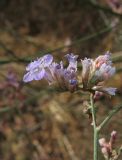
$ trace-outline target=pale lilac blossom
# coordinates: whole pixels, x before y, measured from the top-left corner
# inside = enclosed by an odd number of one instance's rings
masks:
[[[53,84],[58,87],[64,90],[70,90],[72,92],[76,90],[78,84],[77,77],[77,57],[79,57],[72,54],[70,56],[69,54],[67,55],[66,56],[69,62],[69,64],[67,68],[64,68],[62,60],[59,64],[54,62],[51,64],[49,68],[47,68],[46,73],[45,79],[47,80],[50,85]]]
[[[38,59],[33,62],[30,63],[26,68],[27,73],[25,74],[23,80],[24,82],[28,82],[34,80],[40,80],[44,78],[45,74],[45,69],[52,63],[53,59],[52,55],[48,54]]]
[[[70,71],[72,70],[76,72],[77,70],[77,61],[78,55],[75,55],[71,53],[72,54],[68,54],[64,57],[66,57],[69,63],[68,68],[67,66],[67,70],[71,70]]]
[[[107,88],[102,88],[102,91],[110,95],[115,95],[117,90],[117,88],[114,88],[111,87]]]

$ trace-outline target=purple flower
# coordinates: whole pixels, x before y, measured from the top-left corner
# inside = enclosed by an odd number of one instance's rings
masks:
[[[104,55],[98,56],[95,60],[94,62],[95,66],[95,68],[99,68],[101,65],[105,63],[105,64],[109,65],[113,64],[112,63],[110,59],[111,59],[111,54],[112,53],[108,52]]]
[[[27,73],[24,75],[23,80],[24,82],[28,82],[34,80],[42,80],[40,79],[44,78],[45,74],[45,69],[52,63],[53,59],[52,55],[48,54],[38,59],[33,62],[30,63],[26,68]]]
[[[61,83],[61,77],[63,73],[63,69],[64,71],[63,67],[63,63],[61,61],[59,64],[54,62],[50,65],[51,66],[46,69],[45,79],[48,81],[49,85],[55,84],[58,83],[58,84]]]
[[[48,81],[49,85],[54,85],[64,90],[68,90],[72,92],[74,92],[77,88],[78,90],[78,85],[80,86],[82,85],[78,82],[77,67],[77,61],[78,55],[71,54],[67,54],[65,57],[67,58],[68,62],[69,63],[67,67],[65,67],[64,68],[62,60],[60,63],[53,62],[53,56],[49,54],[46,55],[30,63],[26,68],[27,73],[24,76],[23,81],[25,82],[29,82],[33,80],[39,80],[44,79]],[[98,90],[98,93],[105,93],[111,95],[115,95],[116,89],[111,87],[107,88],[103,86],[103,83],[112,76],[115,72],[115,68],[113,66],[112,68],[112,63],[110,58],[111,54],[108,52],[104,55],[100,56],[94,60],[85,58],[84,60],[81,60],[82,66],[82,79],[83,89],[89,91],[94,91],[96,94]]]
[[[95,75],[94,76],[98,78],[96,79],[100,82],[101,81],[103,81],[108,79],[115,74],[115,67],[113,67],[109,65],[108,65],[105,63],[103,63],[98,70],[95,71]]]
[[[100,82],[104,81],[108,79],[115,74],[115,67],[112,67],[111,56],[111,55],[108,51],[105,55],[101,56],[100,56],[94,60],[96,61],[93,62],[93,67],[91,68],[93,68],[92,72],[93,72],[91,77],[92,83],[93,81],[95,85],[96,84]]]
[[[77,71],[77,61],[78,55],[75,55],[71,53],[72,54],[67,54],[65,57],[68,59],[69,65],[67,68],[67,70],[69,70],[72,71],[70,70]]]
[[[57,63],[53,62],[53,58],[52,55],[48,54],[38,59],[33,62],[30,63],[26,68],[27,73],[24,76],[23,80],[24,82],[28,82],[34,80],[39,80],[44,79],[48,81],[49,85],[54,85],[64,90],[69,90],[72,92],[76,90],[78,84],[77,77],[77,57],[79,56],[71,54],[67,54],[66,57],[68,60],[69,64],[67,68],[64,68],[62,60],[60,63]]]
[[[110,95],[115,95],[116,93],[117,88],[114,88],[110,87],[108,88],[103,88],[103,92],[104,92]]]
[[[69,64],[67,68],[64,68],[62,61],[59,64],[54,62],[51,64],[49,68],[47,68],[45,78],[51,86],[53,84],[58,87],[63,89],[64,90],[70,90],[72,92],[76,90],[78,82],[77,79],[77,73],[76,75],[77,69],[77,57],[79,57],[72,54],[70,56],[69,54],[67,55],[66,56],[69,62]]]

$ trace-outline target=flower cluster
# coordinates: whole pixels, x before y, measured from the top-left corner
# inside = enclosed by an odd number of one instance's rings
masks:
[[[104,87],[104,82],[110,78],[110,77],[114,75],[115,71],[115,67],[112,67],[111,56],[112,55],[108,52],[104,55],[100,56],[94,60],[92,59],[88,59],[86,58],[80,62],[82,62],[83,69],[82,70],[82,78],[83,86],[84,90],[91,90],[98,91],[95,93],[99,94],[99,92],[107,93],[107,94],[111,95],[115,95],[116,89],[117,88],[107,87],[109,88]]]
[[[110,78],[115,72],[115,67],[112,67],[112,63],[110,59],[111,55],[108,51],[105,55],[100,56],[94,60],[85,58],[84,60],[81,60],[82,67],[82,71],[81,75],[78,80],[77,65],[77,61],[78,55],[68,54],[65,56],[70,64],[66,67],[64,67],[63,62],[57,63],[53,61],[53,56],[49,54],[46,55],[30,63],[26,68],[27,73],[24,76],[23,80],[24,82],[28,82],[34,80],[39,80],[44,79],[48,81],[49,85],[53,84],[58,87],[65,90],[68,90],[72,92],[82,88],[79,87],[82,82],[83,87],[82,89],[87,91],[97,92],[95,93],[97,94],[106,93],[110,95],[115,95],[116,88],[108,87],[107,89],[104,85],[104,82]]]
[[[115,144],[117,136],[117,132],[116,131],[112,131],[109,142],[107,142],[105,138],[103,138],[99,139],[99,142],[101,149],[102,152],[104,157],[105,157],[105,159],[117,160],[119,156],[120,152],[119,154],[119,151],[116,151],[115,148]]]
[[[53,58],[52,55],[48,54],[35,61],[30,63],[27,67],[26,70],[28,71],[25,75],[23,79],[24,82],[28,82],[34,80],[39,80],[44,79],[48,81],[49,85],[51,85],[53,84],[58,87],[64,90],[68,90],[72,92],[74,92],[77,88],[77,83],[78,85],[77,78],[77,73],[76,75],[77,69],[77,57],[79,56],[75,55],[71,54],[72,55],[67,54],[66,57],[69,63],[68,67],[66,68],[65,69],[62,61],[59,63],[53,62]]]

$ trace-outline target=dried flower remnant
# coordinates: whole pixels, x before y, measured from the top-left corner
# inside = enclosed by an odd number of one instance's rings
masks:
[[[117,88],[113,88],[111,87],[107,88],[103,86],[104,82],[110,78],[110,77],[114,75],[115,71],[115,67],[112,67],[111,56],[112,55],[108,52],[104,55],[100,56],[94,60],[92,59],[88,59],[86,58],[80,62],[82,62],[83,71],[82,69],[82,77],[83,89],[86,90],[93,91],[97,91],[105,93],[111,95],[115,95],[116,89]]]
[[[81,60],[82,64],[82,79],[83,87],[84,89],[88,87],[88,83],[91,69],[92,65],[92,61],[94,60],[85,58],[84,60]]]

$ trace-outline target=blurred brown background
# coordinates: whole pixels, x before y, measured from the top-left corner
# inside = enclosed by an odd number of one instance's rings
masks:
[[[100,123],[112,108],[121,103],[122,91],[122,84],[121,80],[122,76],[122,1],[120,0],[67,0],[11,0],[0,0],[0,83],[0,160],[92,160],[93,148],[93,136],[91,122],[88,117],[84,112],[85,102],[89,100],[89,95],[83,94],[59,93],[52,88],[49,87],[47,83],[41,81],[25,84],[21,81],[25,72],[25,66],[31,61],[47,53],[52,53],[57,61],[64,59],[64,55],[72,52],[79,55],[79,59],[85,57],[93,57],[93,58],[110,50],[112,53],[114,64],[117,68],[117,74],[107,83],[111,86],[118,88],[117,95],[111,98],[101,97],[100,101],[95,102],[98,107],[98,123]],[[113,117],[110,123],[105,127],[99,137],[105,137],[109,139],[110,134],[112,130],[116,130],[118,133],[118,137],[116,145],[118,148],[122,143],[122,110]],[[104,158],[103,157],[100,152],[100,160]]]

